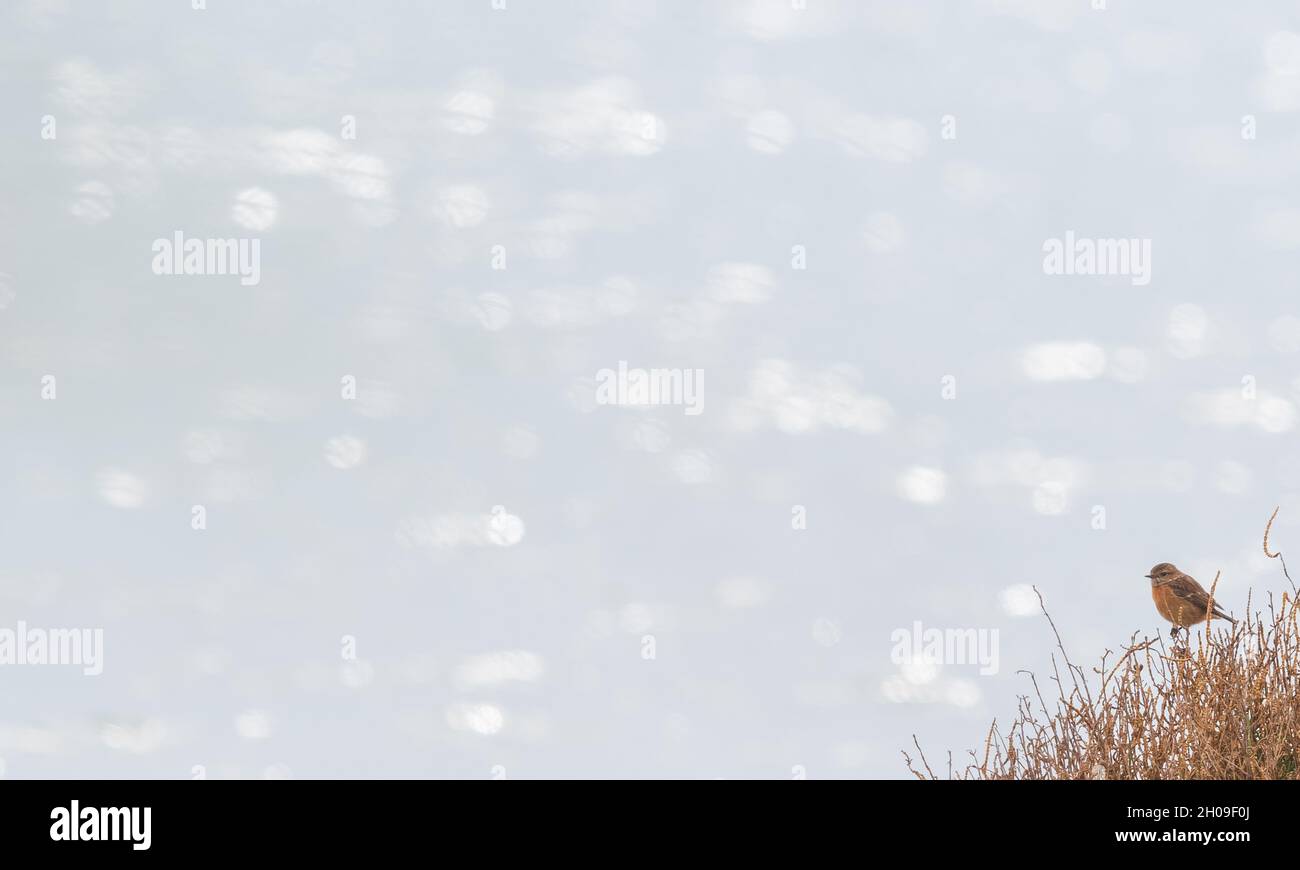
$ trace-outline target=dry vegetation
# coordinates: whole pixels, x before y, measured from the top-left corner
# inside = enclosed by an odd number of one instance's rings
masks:
[[[1015,719],[1004,729],[995,721],[989,731],[982,754],[973,751],[965,769],[955,769],[949,756],[946,778],[967,779],[1298,779],[1297,760],[1300,750],[1300,619],[1296,590],[1280,553],[1270,552],[1268,539],[1276,509],[1264,532],[1264,553],[1279,560],[1282,575],[1291,588],[1282,591],[1279,603],[1267,592],[1267,607],[1255,613],[1248,598],[1245,614],[1232,629],[1212,629],[1208,623],[1183,633],[1168,649],[1160,637],[1137,642],[1136,634],[1118,657],[1108,649],[1090,675],[1068,658],[1046,608],[1044,612],[1056,636],[1058,653],[1051,656],[1055,694],[1050,709],[1035,675],[1029,674],[1033,694],[1022,696]],[[920,779],[939,779],[917,745],[919,763],[904,751],[908,769]]]

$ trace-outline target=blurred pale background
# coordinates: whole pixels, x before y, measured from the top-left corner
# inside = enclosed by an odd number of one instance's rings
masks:
[[[1283,505],[1273,539],[1285,551],[1300,522],[1300,323],[1296,266],[1300,243],[1300,19],[1294,3],[1066,2],[558,2],[221,2],[15,2],[0,14],[0,626],[103,627],[105,673],[89,679],[76,667],[0,666],[0,774],[12,777],[259,777],[897,777],[914,731],[937,764],[974,746],[1030,685],[1017,668],[1046,672],[1052,637],[1027,584],[1039,585],[1072,653],[1083,662],[1159,625],[1142,574],[1168,559],[1207,583],[1222,569],[1219,598],[1240,614],[1248,591],[1281,588],[1258,543],[1272,506]],[[595,404],[596,372],[628,365],[704,370],[704,413]],[[259,238],[262,280],[153,274],[151,244],[180,230],[189,238]],[[1071,229],[1080,237],[1151,239],[1152,277],[1044,275],[1042,245]],[[890,634],[923,626],[998,630],[1000,671],[893,661]],[[205,506],[207,529],[191,528],[192,505]]]

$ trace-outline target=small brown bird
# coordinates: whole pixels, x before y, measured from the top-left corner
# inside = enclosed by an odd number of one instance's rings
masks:
[[[1186,628],[1205,621],[1209,604],[1209,594],[1194,578],[1182,572],[1170,563],[1161,563],[1154,566],[1146,576],[1151,582],[1153,600],[1160,615],[1173,624],[1171,634],[1176,635],[1179,627]],[[1216,600],[1211,617],[1224,619],[1235,624],[1236,620],[1224,612]]]

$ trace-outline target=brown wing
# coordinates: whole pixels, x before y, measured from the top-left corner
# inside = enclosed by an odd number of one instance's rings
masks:
[[[1209,604],[1209,593],[1193,578],[1185,574],[1178,574],[1167,583],[1171,591],[1182,600],[1195,607],[1198,612],[1204,614]],[[1213,615],[1231,620],[1222,610],[1216,600]]]

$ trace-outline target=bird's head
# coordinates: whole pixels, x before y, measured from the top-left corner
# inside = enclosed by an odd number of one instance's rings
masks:
[[[1159,563],[1152,568],[1150,573],[1144,576],[1150,579],[1153,585],[1167,580],[1172,578],[1180,573],[1176,567],[1171,563]]]

